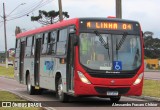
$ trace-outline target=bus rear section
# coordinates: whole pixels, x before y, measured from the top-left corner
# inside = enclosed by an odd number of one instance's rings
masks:
[[[80,19],[79,24],[80,29],[79,30],[79,43],[76,49],[75,74],[75,79],[74,77],[75,85],[74,87],[75,91],[75,95],[79,96],[84,95],[92,96],[109,97],[113,100],[119,100],[121,95],[126,96],[131,95],[135,96],[139,96],[142,94],[143,80],[144,65],[143,60],[143,44],[142,35],[139,23],[134,21],[123,20],[113,19]]]

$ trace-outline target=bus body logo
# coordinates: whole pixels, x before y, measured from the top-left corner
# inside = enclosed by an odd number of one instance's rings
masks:
[[[44,71],[51,70],[53,70],[54,62],[52,61],[45,61],[44,66]]]
[[[115,80],[111,80],[110,83],[113,85],[115,82]]]

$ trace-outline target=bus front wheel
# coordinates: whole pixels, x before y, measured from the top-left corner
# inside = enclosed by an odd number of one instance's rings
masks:
[[[59,78],[57,86],[57,93],[58,97],[61,102],[68,102],[69,98],[69,96],[63,92],[63,89],[62,78]]]

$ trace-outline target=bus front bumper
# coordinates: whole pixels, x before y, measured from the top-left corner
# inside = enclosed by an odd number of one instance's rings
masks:
[[[137,85],[125,86],[113,86],[101,85],[85,84],[80,81],[78,81],[74,84],[76,84],[75,87],[75,95],[78,96],[86,96],[84,95],[89,96],[107,96],[107,92],[118,92],[118,95],[123,96],[140,96],[142,93],[142,88],[143,82],[141,82],[141,83]]]

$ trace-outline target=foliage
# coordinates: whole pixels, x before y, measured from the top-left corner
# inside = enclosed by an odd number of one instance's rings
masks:
[[[158,70],[160,70],[160,66],[158,66]]]
[[[147,63],[146,68],[151,69],[153,69],[151,65],[149,63],[148,65]]]
[[[0,76],[6,76],[4,77],[14,78],[14,67],[10,66],[9,67],[9,68],[4,67],[0,66]]]
[[[144,55],[144,59],[151,59],[149,57],[145,56]]]
[[[158,80],[144,80],[143,93],[144,96],[149,96],[156,97],[160,97],[160,81]]]
[[[0,91],[0,101],[25,101],[26,103],[26,100],[25,100],[20,97],[9,92],[4,91]],[[28,107],[24,108],[20,107],[21,108],[17,107],[13,107],[15,108],[9,107],[4,108],[0,107],[0,110],[44,110],[42,108],[38,108]]]
[[[0,53],[0,58],[5,58],[5,53]]]
[[[160,58],[160,39],[158,38],[153,38],[153,33],[151,32],[146,32],[144,35],[144,43],[145,47],[144,51],[146,59],[147,57],[150,58],[154,58],[152,59],[156,58]]]
[[[39,10],[39,15],[37,16],[33,16],[31,17],[31,21],[37,21],[42,24],[45,25],[51,24],[55,23],[59,21],[59,17],[58,19],[59,15],[59,11],[57,11],[57,12],[53,10],[48,12],[47,12],[43,10]],[[64,18],[67,17],[65,18],[69,18],[68,12],[62,12]]]
[[[23,101],[21,100],[26,101],[21,98],[9,92],[4,91],[0,91],[0,98],[1,96],[0,101]]]

